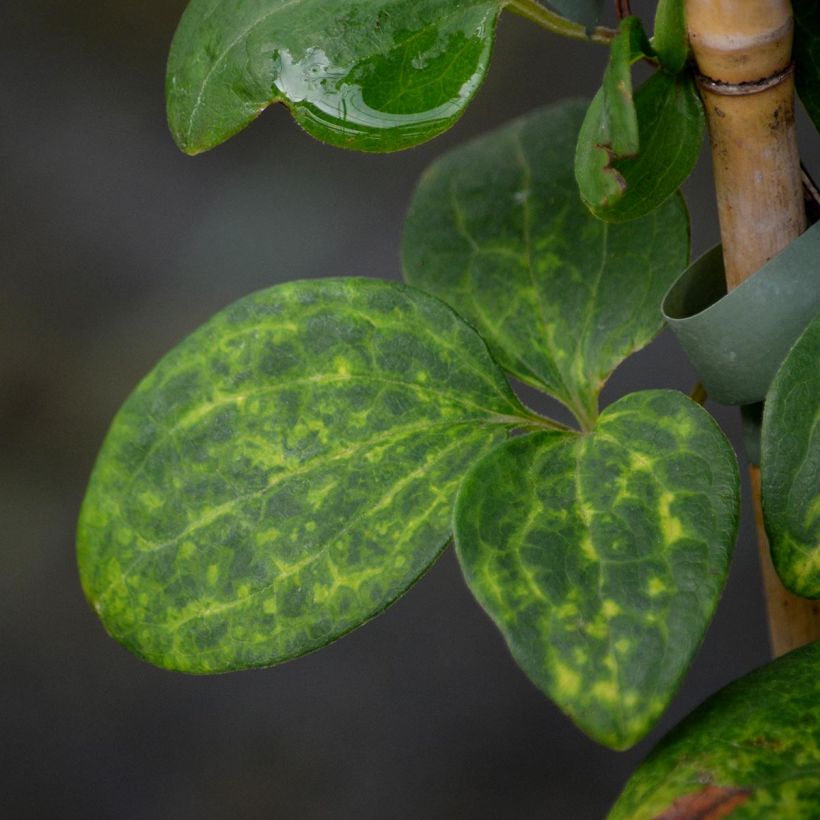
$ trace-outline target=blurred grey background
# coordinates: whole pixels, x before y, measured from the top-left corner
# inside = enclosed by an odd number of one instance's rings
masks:
[[[81,594],[74,563],[73,532],[85,482],[109,421],[127,394],[165,351],[214,312],[247,292],[288,279],[347,274],[399,277],[399,232],[415,181],[427,164],[449,147],[555,98],[594,93],[604,64],[605,49],[560,40],[509,14],[502,18],[491,75],[461,123],[435,142],[396,156],[363,156],[322,146],[303,134],[280,106],[214,152],[192,159],[179,154],[165,128],[163,93],[164,60],[184,0],[26,0],[4,0],[0,16],[0,529],[3,535],[0,576],[0,816],[17,818],[281,818],[285,820],[399,818],[533,819],[602,817],[635,766],[666,730],[715,689],[767,660],[768,650],[748,501],[729,586],[704,645],[669,713],[649,739],[628,753],[609,752],[586,739],[517,671],[501,639],[467,592],[451,551],[384,616],[320,652],[275,669],[198,679],[159,671],[133,658],[106,636]],[[696,379],[667,334],[620,369],[605,392],[607,402],[630,389],[665,386],[689,390]],[[696,254],[717,240],[707,161],[687,185]],[[738,441],[736,412],[712,407],[729,435]],[[816,136],[803,151],[818,154]]]

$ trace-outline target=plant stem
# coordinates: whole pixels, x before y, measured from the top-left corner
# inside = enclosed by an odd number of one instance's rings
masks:
[[[622,20],[632,15],[630,0],[615,0],[615,8],[616,14],[619,20]]]
[[[581,24],[574,22],[543,6],[536,0],[508,0],[507,5],[511,11],[551,32],[568,38],[609,45],[617,32],[607,27],[597,27],[589,31]]]
[[[794,82],[791,61],[793,22],[790,0],[686,0],[687,27],[700,76],[700,90],[708,118],[727,284],[730,289],[740,284],[805,230],[806,224],[794,119]],[[782,586],[772,564],[761,512],[759,467],[750,466],[761,560],[773,652],[776,656],[820,637],[820,606],[815,602],[795,597]]]

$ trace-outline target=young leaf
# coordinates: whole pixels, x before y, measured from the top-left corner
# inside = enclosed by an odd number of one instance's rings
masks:
[[[632,92],[631,66],[642,57],[653,53],[638,17],[628,17],[620,23],[617,35],[611,45],[610,59],[604,74],[602,86],[602,115],[600,124],[607,143],[617,156],[629,156],[637,153],[639,149],[638,122]]]
[[[658,71],[635,94],[635,108],[640,135],[638,152],[620,152],[613,140],[607,109],[605,89],[600,90],[590,105],[579,135],[575,163],[575,172],[582,199],[597,218],[614,222],[632,220],[651,212],[672,195],[691,173],[699,155],[704,129],[703,109],[693,80],[689,74],[672,75]]]
[[[684,68],[688,57],[689,50],[688,37],[685,23],[684,0],[660,0],[656,12],[652,47],[663,69],[669,73],[676,74]]]
[[[594,431],[586,435],[552,432],[518,437],[496,448],[469,472],[458,494],[454,519],[456,546],[468,585],[503,634],[516,661],[539,688],[545,692],[591,737],[612,748],[625,749],[642,739],[667,707],[703,636],[723,588],[736,533],[739,497],[738,471],[733,451],[713,419],[691,400],[674,391],[650,391],[628,395],[605,410]]]
[[[82,509],[78,535],[79,566],[85,593],[112,635],[139,656],[166,668],[195,673],[215,672],[274,664],[321,647],[381,612],[430,566],[449,538],[453,498],[465,470],[499,441],[523,410],[477,334],[442,303],[414,289],[367,279],[301,281],[259,292],[222,311],[165,357],[137,388],[116,417],[99,456]]]
[[[761,439],[761,474],[765,524],[769,536],[774,564],[784,585],[798,596],[809,598],[820,598],[820,316],[806,329],[781,365],[766,398]]]
[[[486,74],[498,14],[504,2],[496,0],[318,0],[191,0],[182,18],[171,48],[166,85],[169,125],[181,149],[192,155],[212,148],[245,127],[273,102],[287,103],[298,123],[314,137],[334,145],[366,151],[394,151],[424,142],[450,127],[464,110]]]
[[[794,56],[796,68],[795,75],[797,89],[802,101],[818,130],[820,130],[820,4],[815,0],[793,0],[793,8],[795,23],[794,46]]]
[[[657,747],[630,780],[609,816],[609,820],[668,820],[690,818],[714,819],[735,816],[746,818],[815,818],[820,816],[820,793],[817,786],[820,767],[820,643],[815,643],[791,653],[733,683],[714,695],[681,723]]]
[[[586,106],[577,100],[545,108],[453,152],[433,164],[423,177],[410,209],[403,237],[403,263],[406,280],[446,300],[481,332],[501,365],[520,379],[550,393],[571,408],[585,426],[592,425],[597,414],[597,396],[611,371],[629,354],[647,344],[662,327],[659,301],[687,262],[689,238],[687,213],[681,197],[674,197],[646,218],[625,224],[606,224],[594,218],[579,200],[572,169],[575,140]]]
[[[583,199],[595,201],[614,201],[622,195],[623,179],[609,170],[612,158],[637,155],[640,146],[638,118],[633,97],[631,67],[633,63],[652,52],[638,17],[629,17],[621,21],[617,35],[610,46],[610,56],[604,75],[601,89],[590,107],[587,122],[594,112],[592,124],[583,126],[594,140],[594,153],[590,161],[593,172],[578,177]],[[579,153],[586,144],[583,140],[586,131],[582,129],[579,141]]]

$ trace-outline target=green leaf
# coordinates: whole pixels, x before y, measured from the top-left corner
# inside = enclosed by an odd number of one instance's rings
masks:
[[[775,566],[784,585],[799,597],[820,598],[820,315],[808,326],[779,368],[766,399],[761,440],[761,469],[764,516]]]
[[[640,135],[638,152],[621,152],[613,138],[613,130],[607,112],[605,88],[599,91],[590,105],[579,135],[575,164],[575,172],[582,199],[598,218],[615,222],[631,220],[645,215],[656,208],[673,194],[691,173],[699,155],[704,129],[703,109],[692,77],[688,74],[673,75],[658,71],[635,94],[635,107]]]
[[[796,86],[802,101],[818,130],[820,130],[820,4],[815,0],[793,0],[793,9],[795,22],[794,51]]]
[[[758,820],[777,818],[808,820],[820,816],[820,643],[815,643],[791,653],[733,683],[714,695],[678,726],[657,747],[630,780],[609,816],[609,820],[647,820],[733,817]]]
[[[298,123],[311,135],[333,145],[367,151],[395,151],[429,140],[454,124],[476,92],[487,70],[496,22],[504,0],[251,0],[191,0],[182,18],[171,48],[166,85],[169,124],[177,144],[190,155],[208,150],[240,131],[273,102],[286,102]]]
[[[613,159],[636,155],[640,149],[639,123],[633,96],[631,64],[652,52],[638,17],[629,17],[620,22],[617,35],[611,45],[610,56],[601,88],[591,104],[579,137],[578,154],[584,161],[580,166],[576,157],[576,173],[582,197],[585,201],[613,203],[621,198],[626,184],[622,176],[610,167]],[[590,156],[586,158],[582,151],[590,151]]]
[[[259,292],[222,311],[166,356],[138,387],[116,417],[99,456],[81,512],[78,537],[79,566],[85,592],[111,634],[134,653],[160,666],[199,674],[273,664],[319,648],[381,612],[429,567],[449,539],[453,499],[465,470],[526,416],[478,335],[441,302],[405,286],[364,279],[301,281]]]
[[[638,121],[632,91],[631,65],[652,52],[640,20],[636,17],[628,17],[619,24],[618,33],[611,45],[610,58],[604,74],[601,92],[602,104],[600,125],[607,144],[617,156],[635,155],[639,149]]]
[[[592,425],[597,414],[597,396],[611,371],[628,355],[648,343],[661,328],[660,302],[664,293],[687,263],[689,238],[687,213],[681,197],[674,197],[646,218],[621,225],[603,223],[592,216],[580,201],[572,170],[575,140],[586,106],[577,100],[542,109],[449,154],[432,165],[423,178],[410,208],[403,239],[403,263],[406,280],[444,299],[478,329],[503,367],[520,379],[551,394],[571,408],[585,426]]]
[[[457,550],[469,587],[503,634],[516,661],[539,688],[547,694],[591,737],[612,748],[625,749],[642,739],[666,708],[703,636],[724,585],[736,533],[740,481],[733,451],[713,419],[693,401],[674,391],[649,391],[628,395],[605,410],[594,431],[586,435],[552,432],[514,438],[494,450],[468,473],[457,497],[454,525]]]
[[[656,12],[652,47],[665,71],[676,74],[684,68],[689,54],[689,44],[685,21],[684,0],[660,0]]]

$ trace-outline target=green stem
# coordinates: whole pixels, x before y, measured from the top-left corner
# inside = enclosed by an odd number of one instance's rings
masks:
[[[609,45],[616,34],[616,30],[605,27],[597,27],[588,32],[583,25],[570,20],[544,7],[536,0],[508,0],[507,5],[511,11],[528,20],[556,34],[573,39]]]

